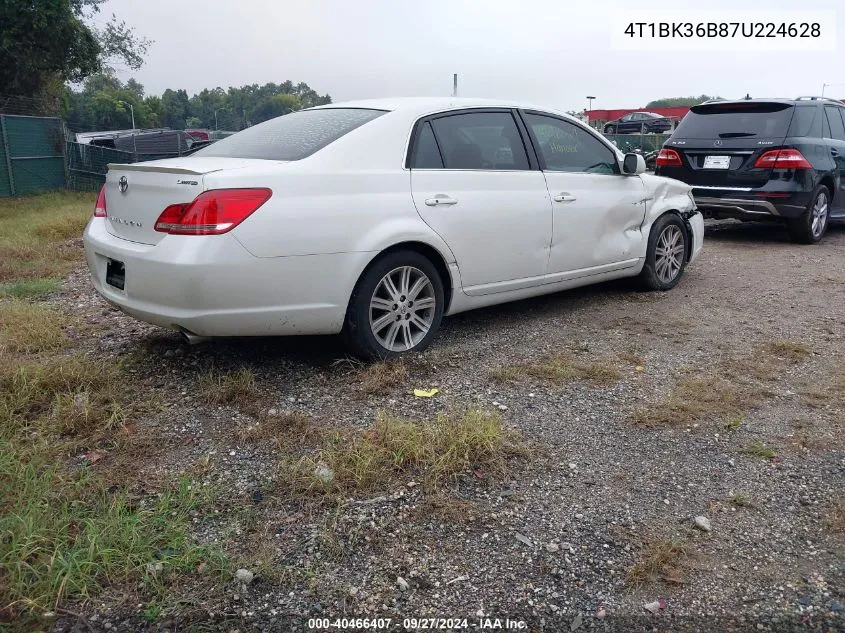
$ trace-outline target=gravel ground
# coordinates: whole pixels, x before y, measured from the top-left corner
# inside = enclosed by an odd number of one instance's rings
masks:
[[[136,435],[156,439],[143,444],[142,477],[153,480],[191,468],[204,456],[202,481],[224,491],[219,514],[196,522],[196,539],[220,545],[255,576],[251,581],[184,587],[184,608],[165,613],[156,625],[143,624],[136,606],[119,590],[84,606],[90,628],[173,630],[309,630],[308,618],[383,617],[401,625],[404,618],[466,618],[469,628],[479,630],[484,618],[523,621],[530,631],[845,630],[845,535],[833,515],[845,500],[845,402],[831,386],[841,379],[845,362],[845,227],[833,227],[820,246],[793,246],[777,226],[710,222],[703,253],[673,292],[637,294],[625,283],[612,283],[458,315],[445,321],[438,341],[411,364],[407,381],[375,396],[362,394],[360,373],[334,337],[218,341],[187,348],[175,334],[136,322],[108,307],[90,290],[85,270],[73,274],[55,301],[104,328],[102,337],[81,342],[104,357],[144,352],[145,380],[170,407],[137,425]],[[239,443],[237,431],[254,423],[246,412],[199,403],[195,389],[197,373],[213,365],[220,371],[250,367],[269,410],[307,413],[314,425],[368,427],[382,409],[408,418],[425,418],[458,405],[495,409],[531,448],[527,456],[515,458],[504,481],[468,473],[433,498],[410,480],[396,481],[382,493],[332,506],[286,500],[278,491],[279,450],[271,446]],[[774,339],[805,343],[812,354],[791,363],[777,358],[778,378],[768,384],[762,401],[728,429],[724,418],[648,427],[634,422],[635,412],[658,404],[684,375],[718,374],[726,364],[759,361],[761,346]],[[604,387],[581,381],[557,384],[535,379],[498,383],[489,374],[500,367],[533,362],[562,348],[597,363],[613,363],[623,378]],[[668,569],[638,584],[629,582],[629,571],[663,543],[683,544],[686,554]],[[757,441],[773,449],[775,457],[748,456],[735,449]],[[414,398],[412,388],[437,386],[441,392],[432,399]],[[68,630],[75,622],[59,620],[57,630]],[[711,531],[694,526],[702,515]]]

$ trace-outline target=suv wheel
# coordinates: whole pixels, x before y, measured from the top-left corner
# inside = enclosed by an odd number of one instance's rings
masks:
[[[807,209],[803,215],[797,218],[788,220],[787,226],[791,239],[798,243],[811,244],[819,241],[823,236],[827,228],[829,212],[830,193],[826,186],[819,186],[814,192]]]
[[[687,241],[689,238],[686,227],[681,218],[672,213],[667,213],[659,218],[653,225],[649,234],[648,245],[645,264],[638,278],[640,284],[643,289],[664,291],[673,288],[680,280],[686,264]]]
[[[370,359],[387,359],[413,351],[420,351],[429,345],[439,327],[444,307],[444,292],[442,280],[433,264],[425,256],[413,251],[398,251],[383,256],[367,269],[360,279],[351,297],[342,334],[347,345],[354,354]]]

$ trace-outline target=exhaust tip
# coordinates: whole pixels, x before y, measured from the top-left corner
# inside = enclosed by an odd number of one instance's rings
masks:
[[[179,330],[183,338],[188,344],[192,346],[201,344],[211,340],[211,337],[207,337],[198,335],[191,332],[181,327]]]

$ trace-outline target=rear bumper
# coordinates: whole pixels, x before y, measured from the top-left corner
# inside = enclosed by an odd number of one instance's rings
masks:
[[[771,197],[743,195],[742,193],[731,192],[721,196],[719,191],[711,191],[693,186],[693,194],[697,206],[706,217],[730,217],[749,220],[786,219],[799,217],[805,212],[809,202],[810,194],[798,193],[791,194],[787,197]]]
[[[137,319],[167,328],[183,330],[201,336],[252,336],[308,334],[334,334],[341,330],[356,271],[369,256],[364,253],[355,253],[267,258],[258,258],[249,253],[232,234],[213,236],[168,236],[156,245],[139,244],[119,238],[106,231],[104,218],[92,218],[84,233],[85,254],[94,287],[105,299]],[[121,290],[105,282],[108,260],[117,260],[125,264],[125,288]]]

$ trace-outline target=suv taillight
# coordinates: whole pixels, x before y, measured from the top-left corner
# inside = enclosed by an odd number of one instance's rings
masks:
[[[758,158],[754,166],[755,168],[794,169],[812,169],[812,166],[801,153],[801,152],[795,149],[781,149],[767,151]]]
[[[659,152],[655,162],[655,166],[682,166],[683,164],[680,156],[676,150],[672,149],[663,148]]]
[[[189,235],[216,235],[228,232],[247,218],[271,197],[272,190],[264,188],[252,189],[222,189],[205,191],[192,202],[175,204],[166,207],[157,220],[154,227],[156,231],[172,234]]]
[[[94,212],[93,217],[107,217],[106,194],[106,188],[105,183],[101,189],[96,200]]]

